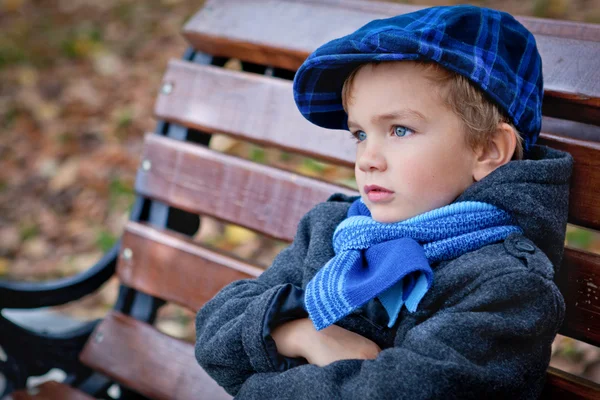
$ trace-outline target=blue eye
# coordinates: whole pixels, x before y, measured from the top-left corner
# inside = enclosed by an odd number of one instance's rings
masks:
[[[360,131],[357,131],[352,134],[359,142],[363,141],[367,138],[367,134],[363,131],[359,130]]]
[[[409,128],[402,126],[397,125],[393,127],[394,134],[399,137],[403,137],[407,135],[408,133],[413,131]]]

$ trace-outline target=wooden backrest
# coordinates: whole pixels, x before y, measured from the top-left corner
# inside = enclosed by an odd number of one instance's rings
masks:
[[[291,241],[300,217],[317,203],[325,200],[332,192],[357,193],[352,189],[224,154],[206,147],[154,134],[147,134],[136,184],[138,194],[182,210],[236,224],[284,241]],[[270,146],[348,167],[354,164],[354,145],[346,132],[324,130],[312,125],[301,116],[294,105],[291,80],[173,59],[169,65],[154,110],[158,119],[208,133],[217,132],[258,144]],[[268,71],[289,78],[310,52],[326,40],[351,32],[370,20],[412,11],[414,6],[349,0],[210,0],[184,27],[184,35],[197,52],[269,66]],[[576,160],[571,193],[569,222],[592,229],[600,229],[600,144],[571,138],[582,130],[600,134],[600,79],[600,26],[526,18],[519,18],[534,33],[543,57],[546,89],[543,112],[546,116],[570,120],[559,125],[558,132],[568,137],[544,133],[539,142],[570,152]],[[263,270],[251,260],[243,260],[205,248],[178,233],[130,221],[123,237],[118,273],[122,283],[137,290],[196,311],[221,288],[231,281],[258,276]],[[123,314],[111,313],[98,329],[82,354],[83,362],[151,398],[164,399],[228,398],[195,363],[192,345],[167,336],[148,325]],[[600,256],[568,248],[557,281],[567,301],[567,315],[561,333],[598,346],[600,342],[600,299]],[[546,395],[595,397],[600,392],[597,386],[551,368]]]

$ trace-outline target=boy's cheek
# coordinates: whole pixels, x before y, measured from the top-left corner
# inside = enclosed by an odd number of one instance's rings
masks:
[[[361,196],[365,196],[364,195],[362,188],[363,188],[365,184],[364,179],[364,173],[357,168],[355,168],[355,178],[358,190],[359,190]]]

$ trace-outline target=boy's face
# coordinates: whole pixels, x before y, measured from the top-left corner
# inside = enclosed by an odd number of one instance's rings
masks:
[[[356,75],[350,93],[351,97],[348,102],[349,130],[358,138],[355,171],[356,179],[361,196],[376,221],[388,223],[400,221],[451,203],[469,186],[474,182],[473,176],[476,154],[467,144],[462,122],[454,113],[443,105],[439,92],[441,88],[429,80],[423,68],[412,62],[405,61],[364,66]],[[372,190],[368,193],[370,184],[389,190],[385,191]]]

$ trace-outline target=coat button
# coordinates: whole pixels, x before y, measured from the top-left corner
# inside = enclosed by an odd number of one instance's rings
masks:
[[[531,253],[534,253],[535,251],[535,247],[529,243],[521,240],[515,243],[515,247],[519,250]]]

